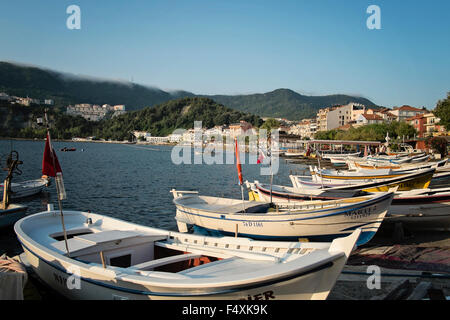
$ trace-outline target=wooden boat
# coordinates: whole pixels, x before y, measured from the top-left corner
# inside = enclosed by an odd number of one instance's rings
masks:
[[[420,162],[424,161],[430,157],[426,156],[422,153],[411,157],[405,156],[369,156],[364,159],[370,163],[375,163],[394,164],[402,164],[416,162]]]
[[[47,186],[48,186],[49,182],[48,178],[38,178],[40,179],[29,180],[21,182],[15,182],[11,183],[11,188],[10,199],[16,199],[35,195],[39,193]],[[3,184],[1,184],[0,186],[3,190]]]
[[[304,156],[305,154],[305,152],[300,150],[294,149],[288,149],[284,154],[285,157],[295,157]]]
[[[22,218],[26,216],[26,212],[28,208],[27,206],[19,204],[10,204],[5,208],[7,209],[4,209],[0,207],[0,228],[12,227],[11,226],[17,221]]]
[[[360,235],[360,229],[356,229],[348,236],[329,243],[275,242],[228,237],[218,238],[186,234],[138,225],[97,214],[75,211],[64,211],[67,229],[69,253],[66,249],[61,230],[59,212],[47,211],[29,216],[17,222],[14,228],[29,263],[38,276],[49,286],[68,298],[75,299],[181,299],[186,300],[203,299],[325,299],[333,287]]]
[[[289,202],[315,200],[334,200],[362,196],[367,195],[367,192],[359,190],[342,190],[311,188],[300,190],[293,187],[264,184],[257,181],[253,183],[246,181],[246,185],[249,193],[249,200],[280,203],[283,202]]]
[[[387,224],[401,222],[411,229],[424,230],[450,230],[450,187],[435,189],[417,189],[409,191],[401,191],[395,192],[393,200],[388,212],[383,220],[383,224]],[[247,183],[250,200],[272,202],[279,204],[288,202],[290,203],[303,201],[312,199],[319,200],[326,200],[348,198],[362,195],[357,193],[353,194],[343,190],[331,190],[311,189],[299,191],[291,187],[272,185],[272,197],[270,197],[270,186],[255,181],[254,183]]]
[[[413,157],[413,160],[412,158],[411,163],[418,163],[428,161],[430,157],[430,155],[423,155],[425,156],[417,157]]]
[[[310,171],[311,175],[313,181],[320,182],[333,182],[333,180],[346,181],[348,180],[353,181],[363,181],[383,179],[387,179],[404,176],[409,172],[407,171],[396,171],[389,169],[367,170],[350,171],[346,170],[342,171],[342,170],[337,171],[337,170],[324,169],[318,170],[316,166],[315,168],[310,167]]]
[[[202,230],[213,234],[230,235],[238,234],[242,236],[258,239],[291,240],[307,239],[311,241],[329,241],[336,238],[349,235],[356,228],[361,228],[362,232],[357,245],[365,244],[373,237],[381,223],[392,201],[393,193],[386,193],[329,201],[305,201],[301,203],[279,203],[275,209],[270,203],[204,196],[190,193],[186,195],[183,191],[172,190],[177,211],[176,218],[178,227],[181,232],[188,232],[187,225],[194,225]]]
[[[309,181],[303,176],[289,175],[294,187],[300,190],[303,188],[324,188],[344,190],[362,190],[368,192],[388,192],[390,188],[398,187],[398,191],[407,191],[415,189],[421,189],[428,188],[436,169],[432,168],[430,169],[417,170],[417,171],[396,177],[385,179],[375,179],[363,181],[359,180],[330,180],[322,182],[320,178],[316,181],[310,180]],[[339,181],[335,183],[329,181]]]
[[[431,168],[435,168],[437,169],[445,167],[448,159],[444,159],[436,162],[429,162],[421,164],[413,164],[397,165],[391,164],[393,165],[379,165],[375,164],[361,163],[353,161],[347,161],[347,165],[349,166],[349,169],[358,170],[358,169],[373,170],[383,169],[400,170],[415,170]]]
[[[316,183],[326,183],[329,187],[336,183],[336,182],[341,185],[347,182],[354,183],[360,183],[368,181],[373,181],[381,179],[387,179],[397,177],[429,168],[437,168],[432,179],[433,182],[439,180],[445,179],[450,176],[450,172],[442,171],[438,171],[440,170],[436,163],[435,165],[410,167],[402,169],[359,169],[355,171],[343,170],[337,170],[323,169],[319,170],[315,167],[310,166],[311,180]]]
[[[332,160],[330,159],[339,160],[345,160],[349,158],[350,157],[358,157],[361,153],[362,152],[348,153],[327,153],[323,152],[321,155],[322,160],[323,159],[327,159]]]
[[[76,151],[76,148],[69,148],[65,147],[59,150],[63,152]]]
[[[331,158],[329,159],[333,165],[338,166],[343,166],[347,165],[346,161],[345,159],[337,158]]]

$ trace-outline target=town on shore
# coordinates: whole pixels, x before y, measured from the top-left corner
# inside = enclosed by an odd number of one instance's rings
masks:
[[[440,119],[431,111],[424,108],[417,108],[407,105],[390,108],[371,108],[358,103],[351,102],[345,105],[339,105],[323,108],[318,111],[315,118],[303,119],[296,121],[280,118],[262,118],[266,123],[270,123],[265,129],[277,129],[283,136],[285,141],[306,140],[314,139],[318,133],[333,130],[347,131],[351,129],[373,124],[387,124],[395,122],[405,122],[415,129],[416,133],[414,138],[423,138],[437,136],[448,136],[449,134],[444,125],[440,125]],[[66,106],[65,114],[72,116],[79,116],[91,122],[98,122],[107,116],[114,117],[127,113],[125,105],[113,105],[105,104],[101,105],[85,103]],[[182,143],[193,144],[195,140],[196,129],[188,129],[184,130],[178,130],[166,136],[154,136],[150,132],[136,130],[132,131],[133,137],[133,142],[141,144],[167,144],[171,145]],[[235,123],[219,125],[209,128],[201,128],[201,134],[205,137],[220,137],[233,139],[243,135],[258,135],[259,129],[248,122],[242,120]],[[12,105],[30,106],[35,105],[53,106],[54,102],[51,98],[42,100],[26,97],[9,96],[6,92],[0,92],[0,100],[6,101]],[[124,143],[127,141],[110,141],[93,137],[72,137],[72,141],[90,141]]]

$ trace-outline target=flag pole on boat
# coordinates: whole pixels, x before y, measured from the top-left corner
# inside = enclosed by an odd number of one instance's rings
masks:
[[[318,162],[319,172],[321,180],[321,185],[322,189],[324,189],[323,182],[323,173],[321,172],[320,157],[320,152],[317,152],[316,150],[316,154]]]
[[[51,177],[55,177],[55,183],[57,192],[57,196],[60,213],[61,221],[62,226],[66,250],[69,257],[70,257],[70,252],[68,246],[67,232],[66,231],[63,212],[62,207],[62,200],[66,199],[66,195],[63,181],[62,176],[62,171],[58,160],[54,150],[51,144],[50,132],[49,127],[49,123],[46,110],[44,114],[46,123],[47,133],[42,166],[42,174]]]
[[[235,145],[236,161],[236,165],[238,173],[239,183],[241,189],[242,201],[243,211],[245,214],[245,205],[244,192],[243,185],[242,168],[241,166],[239,153],[238,144],[237,138],[235,138]]]
[[[273,174],[272,163],[273,165],[272,152],[272,140],[270,134],[269,132],[269,134],[268,145],[270,165],[270,204],[272,204],[272,196]]]

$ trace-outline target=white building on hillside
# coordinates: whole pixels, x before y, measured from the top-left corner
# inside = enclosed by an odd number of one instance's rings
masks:
[[[356,117],[363,113],[365,109],[364,105],[357,103],[352,102],[346,105],[331,107],[320,109],[318,113],[316,118],[317,126],[317,131],[325,131],[332,130],[337,128],[348,124],[353,121],[355,121]]]

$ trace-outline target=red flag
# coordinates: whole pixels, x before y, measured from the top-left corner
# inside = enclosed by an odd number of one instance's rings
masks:
[[[51,177],[55,177],[57,172],[62,172],[58,159],[54,150],[52,146],[51,145],[50,137],[48,133],[47,134],[47,135],[44,152],[42,166],[42,174]]]
[[[259,156],[257,160],[257,164],[261,164],[266,157],[265,157],[264,153],[260,148],[259,151]]]
[[[242,169],[241,166],[239,154],[238,145],[237,139],[235,139],[235,147],[236,159],[236,163],[238,174],[240,185],[243,185]]]

